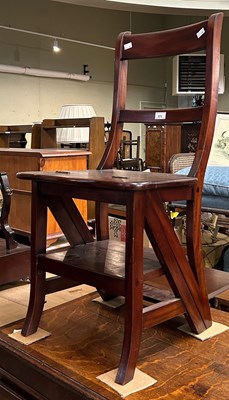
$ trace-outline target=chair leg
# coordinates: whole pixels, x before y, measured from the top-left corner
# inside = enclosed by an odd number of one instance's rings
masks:
[[[22,336],[28,336],[37,331],[43,308],[45,299],[45,284],[46,286],[45,278],[46,276],[45,271],[39,270],[37,264],[37,254],[46,252],[47,206],[46,201],[42,197],[38,189],[38,185],[35,181],[32,184],[32,205],[31,236],[33,240],[31,242],[31,277],[30,296],[29,305],[22,331]]]
[[[204,268],[204,262],[202,252],[201,229],[201,203],[198,208],[195,204],[196,201],[195,198],[193,202],[187,202],[186,233],[187,250],[188,258],[199,285],[200,290],[202,295],[203,303],[207,301],[207,292],[205,279]]]
[[[126,268],[125,272],[126,280],[125,310],[124,335],[121,358],[116,379],[116,383],[125,384],[132,380],[133,378],[137,362],[138,355],[141,343],[142,330],[143,326],[143,239],[144,217],[144,210],[143,212],[144,203],[141,194],[140,194],[134,196],[133,203],[127,204],[126,217],[126,251],[125,260]]]
[[[105,240],[109,238],[108,216],[108,203],[96,202],[95,206],[96,220],[96,230],[97,240]],[[104,301],[108,301],[118,296],[116,295],[118,294],[110,293],[108,292],[99,288],[96,288],[101,297]]]
[[[190,264],[187,260],[183,250],[172,225],[169,220],[163,205],[159,197],[157,198],[156,193],[149,193],[147,204],[148,206],[146,219],[149,227],[150,235],[148,235],[151,240],[152,237],[152,244],[155,248],[156,253],[163,268],[169,282],[176,296],[181,297],[186,309],[187,313],[186,317],[193,332],[199,333],[208,328],[211,324],[211,316],[207,296],[202,289]],[[200,266],[201,258],[199,261],[199,268]]]
[[[109,301],[117,297],[118,296],[117,294],[113,294],[99,288],[96,288],[97,291],[103,300],[104,301]]]
[[[142,308],[137,310],[133,307],[135,303],[130,300],[128,302],[126,298],[125,311],[125,323],[123,345],[122,352],[119,366],[118,371],[115,382],[123,385],[127,383],[133,379],[138,357],[140,347],[141,343],[142,331]]]
[[[45,299],[45,271],[38,271],[35,279],[32,279],[31,282],[30,296],[29,305],[27,313],[22,330],[21,334],[24,336],[29,336],[37,331],[40,320],[44,305]]]

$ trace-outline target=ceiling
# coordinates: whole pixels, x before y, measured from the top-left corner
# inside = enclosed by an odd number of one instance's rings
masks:
[[[141,12],[164,14],[172,14],[177,15],[181,14],[188,15],[204,15],[209,14],[216,11],[223,11],[225,15],[229,15],[229,0],[222,0],[218,1],[212,0],[173,0],[172,2],[168,0],[123,0],[50,0],[65,3],[69,3],[77,5],[87,6],[119,10]]]

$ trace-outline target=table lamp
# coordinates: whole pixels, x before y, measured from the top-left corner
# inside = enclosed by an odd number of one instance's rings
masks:
[[[89,127],[81,128],[74,128],[57,128],[57,142],[65,144],[72,143],[89,143]],[[88,118],[95,117],[96,115],[95,111],[92,105],[86,104],[67,104],[62,106],[60,113],[59,118],[63,119],[82,118]]]

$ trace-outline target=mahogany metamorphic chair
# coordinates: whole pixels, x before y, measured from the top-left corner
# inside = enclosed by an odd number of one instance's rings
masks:
[[[121,33],[117,38],[115,58],[114,94],[111,132],[102,158],[97,170],[58,172],[23,172],[18,174],[19,178],[32,180],[32,232],[31,240],[32,262],[31,292],[29,306],[22,333],[25,337],[37,331],[45,299],[45,294],[64,286],[60,282],[67,279],[75,280],[75,285],[84,283],[94,286],[105,300],[120,295],[125,297],[124,335],[121,357],[116,378],[116,383],[125,384],[133,378],[139,352],[143,330],[179,315],[184,314],[193,332],[199,333],[211,326],[211,319],[202,253],[200,228],[201,194],[203,179],[213,136],[217,106],[221,33],[223,13],[218,13],[201,22],[171,30],[141,34]],[[126,96],[128,60],[168,56],[206,50],[206,88],[204,105],[195,108],[135,110],[126,109]],[[155,173],[112,169],[120,144],[124,122],[133,123],[157,124],[159,119],[164,124],[177,124],[185,122],[202,122],[197,151],[189,176],[162,173]],[[183,250],[166,212],[165,203],[176,200],[187,200],[187,255]],[[109,240],[108,218],[108,203],[126,205],[126,243]],[[70,244],[70,248],[54,253],[46,252],[46,230],[47,208],[51,210]],[[92,235],[74,203],[73,198],[92,200],[96,202],[96,240]],[[55,284],[46,279],[46,271],[58,275],[60,284]],[[143,236],[144,228],[152,245],[152,249],[143,247]],[[153,303],[142,306],[145,293]],[[163,284],[167,290],[163,295]],[[225,274],[222,280],[225,287]],[[168,297],[168,288],[172,295]]]

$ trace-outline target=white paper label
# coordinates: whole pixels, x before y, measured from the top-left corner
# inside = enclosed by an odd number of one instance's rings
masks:
[[[132,42],[127,42],[129,43],[124,44],[124,50],[126,50],[132,48]]]
[[[155,112],[155,119],[159,120],[163,120],[166,119],[166,112]]]
[[[199,38],[205,33],[205,29],[203,28],[201,28],[197,33],[196,35],[198,39]]]

